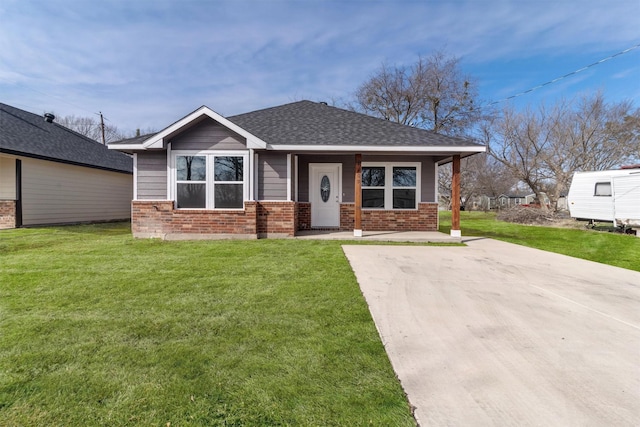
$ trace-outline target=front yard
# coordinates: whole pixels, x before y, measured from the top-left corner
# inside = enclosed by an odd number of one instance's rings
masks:
[[[401,387],[391,367],[357,283],[337,241],[281,240],[168,242],[131,239],[127,224],[0,230],[0,425],[17,426],[46,425],[58,426],[119,425],[179,426],[356,425],[407,426],[415,424]],[[581,230],[517,225],[496,220],[493,214],[462,212],[462,236],[485,236],[640,271],[640,238]],[[449,233],[448,215],[441,212],[441,231]]]
[[[125,224],[10,230],[0,231],[0,425],[54,425],[59,426],[118,425],[181,426],[208,425],[414,425],[408,403],[390,365],[353,274],[337,242],[276,240],[201,242],[167,242],[132,239]]]

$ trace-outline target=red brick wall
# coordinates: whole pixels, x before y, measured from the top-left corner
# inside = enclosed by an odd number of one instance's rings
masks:
[[[418,210],[362,210],[362,227],[363,231],[437,231],[438,227],[438,203],[418,203]],[[340,230],[353,230],[354,224],[354,204],[341,204],[340,211]]]
[[[15,228],[16,222],[16,217],[15,219],[16,211],[16,205],[14,200],[0,200],[0,229],[8,229]]]
[[[132,201],[132,234],[139,237],[164,237],[168,235],[189,234],[208,235],[219,234],[252,235],[257,235],[256,220],[256,202],[245,202],[243,211],[204,210],[175,210],[172,201]]]
[[[295,235],[296,227],[295,217],[296,217],[296,202],[285,202],[277,201],[269,202],[261,201],[257,203],[257,232],[259,236],[267,236],[272,234],[277,235],[285,235],[291,237]]]
[[[211,235],[220,234],[254,236],[262,236],[277,235],[294,236],[297,230],[310,230],[311,218],[311,203],[279,202],[245,202],[245,208],[241,211],[207,210],[174,210],[172,201],[132,201],[132,231],[135,237],[164,237],[172,235]],[[419,203],[418,210],[362,210],[362,226],[364,231],[436,231],[438,226],[438,203]],[[340,230],[353,230],[354,216],[354,205],[348,203],[340,205]],[[2,217],[2,202],[0,202],[0,225]]]
[[[311,230],[311,204],[308,202],[297,202],[297,220],[296,222],[297,226],[297,230]]]
[[[218,234],[262,236],[276,235],[295,236],[295,224],[296,202],[245,202],[243,211],[174,209],[173,201],[132,201],[132,233],[138,237],[164,237],[172,235],[202,235],[214,235]]]

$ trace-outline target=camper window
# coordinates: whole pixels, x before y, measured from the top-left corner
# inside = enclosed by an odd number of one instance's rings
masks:
[[[594,185],[596,186],[595,187],[594,196],[610,196],[612,195],[611,188],[611,183],[609,182],[599,182]]]

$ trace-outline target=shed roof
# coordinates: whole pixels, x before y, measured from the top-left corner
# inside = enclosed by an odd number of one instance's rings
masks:
[[[122,153],[110,150],[105,146],[94,140],[79,134],[59,124],[46,122],[42,116],[0,103],[0,152],[24,156],[113,171],[132,173],[133,163],[130,157]]]

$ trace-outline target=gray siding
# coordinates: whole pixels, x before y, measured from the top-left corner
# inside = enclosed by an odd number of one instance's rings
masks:
[[[287,200],[287,153],[272,153],[264,152],[258,154],[258,181],[259,183],[257,196],[259,200]]]
[[[207,118],[171,139],[172,146],[172,150],[246,150],[246,140],[242,137],[211,119]]]
[[[309,163],[342,163],[342,188],[343,194],[342,201],[346,203],[351,203],[355,201],[354,193],[355,155],[300,155],[298,161],[299,166],[298,183],[299,201],[304,202],[309,202]],[[405,155],[385,156],[363,155],[362,162],[421,162],[421,198],[420,202],[435,202],[435,162],[433,157],[429,156]]]
[[[167,151],[149,151],[147,152],[139,152],[137,155],[137,200],[167,200]]]
[[[22,204],[24,225],[37,225],[111,220],[130,218],[130,210],[132,195],[132,175],[28,158],[22,158]]]

